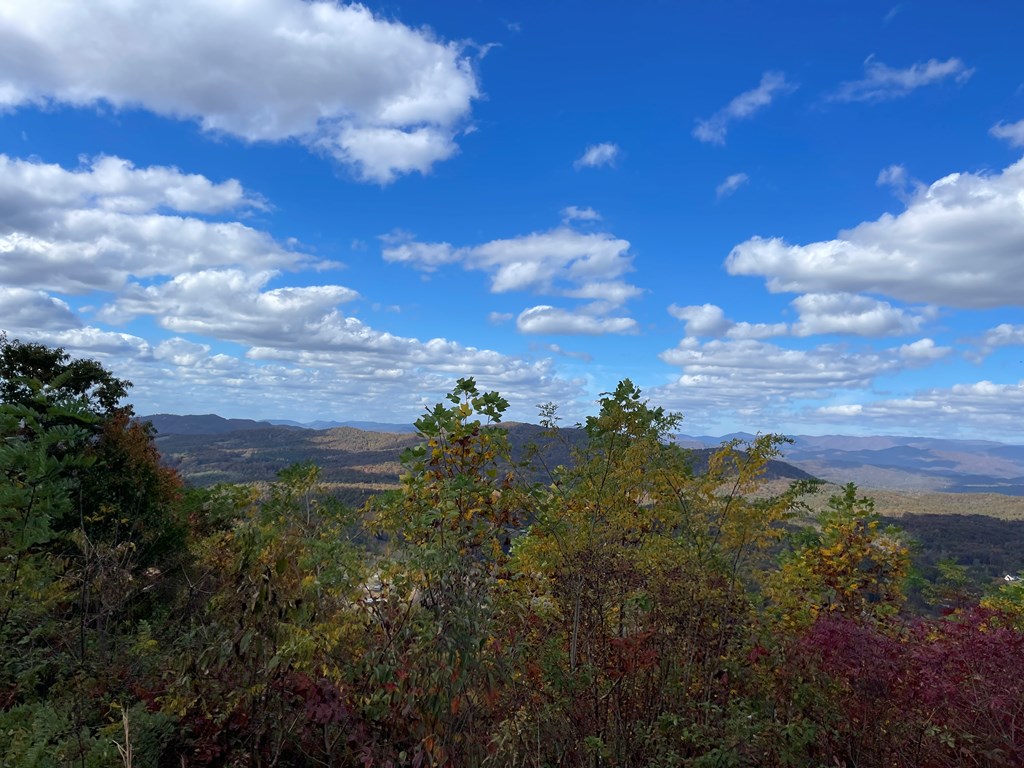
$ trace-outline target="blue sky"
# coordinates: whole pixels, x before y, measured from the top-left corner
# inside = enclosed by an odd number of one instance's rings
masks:
[[[61,345],[132,380],[136,411],[273,418],[410,421],[464,375],[511,399],[514,419],[534,420],[538,403],[556,402],[568,423],[592,412],[598,395],[629,376],[658,404],[683,412],[685,432],[891,433],[1024,440],[1024,66],[1019,39],[1024,9],[1012,2],[543,3],[420,2],[349,5],[281,0],[62,3],[55,0],[13,0],[0,7],[0,327],[12,337]]]

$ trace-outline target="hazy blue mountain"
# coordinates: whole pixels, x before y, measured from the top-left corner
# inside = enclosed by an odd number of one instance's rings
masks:
[[[288,420],[269,420],[264,420],[267,424],[299,427],[307,429],[320,430],[342,427],[350,427],[366,431],[400,433],[415,433],[416,429],[412,424],[405,424],[365,421],[332,421],[318,420],[311,422],[299,422]]]
[[[784,463],[816,477],[835,482],[855,482],[864,487],[922,491],[989,492],[1024,496],[1024,446],[981,440],[964,440],[898,436],[796,435],[792,444],[782,446]],[[319,450],[308,451],[285,432],[305,433],[312,441],[317,435],[338,430],[352,430],[346,440],[358,438],[359,433],[405,435],[415,432],[413,425],[362,421],[317,421],[305,423],[286,420],[225,419],[213,414],[184,416],[160,414],[149,417],[168,448],[170,436],[232,435],[231,445],[242,453],[247,442],[263,446],[271,442],[291,458],[308,455],[318,461],[325,457]],[[750,440],[754,435],[741,432],[720,436],[678,434],[676,441],[680,446],[701,451],[731,439]],[[514,443],[540,442],[541,428],[533,424],[508,425]],[[562,450],[549,445],[547,458],[557,465],[568,457],[568,444],[578,444],[580,436],[572,435]],[[200,441],[192,441],[186,450],[205,454]],[[388,459],[396,461],[397,453]]]
[[[156,414],[140,417],[140,421],[150,421],[157,430],[158,435],[210,435],[252,430],[261,430],[267,428],[267,423],[248,419],[227,419],[214,414],[196,415]]]

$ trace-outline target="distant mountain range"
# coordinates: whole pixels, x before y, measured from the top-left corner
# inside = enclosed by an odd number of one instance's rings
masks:
[[[306,423],[223,418],[213,414],[184,416],[159,414],[145,417],[158,431],[157,443],[166,460],[195,481],[203,483],[272,478],[278,470],[297,460],[313,460],[322,467],[326,478],[339,481],[389,485],[397,475],[400,450],[417,442],[412,425],[354,421]],[[784,460],[771,470],[779,477],[813,476],[839,483],[854,482],[865,488],[966,493],[987,492],[1024,496],[1024,446],[989,441],[880,436],[855,437],[838,435],[800,436],[784,448]],[[752,439],[752,434],[738,433],[721,436],[676,436],[681,446],[697,449],[709,449],[728,439]],[[540,441],[541,429],[532,424],[508,424],[514,446]],[[548,445],[544,459],[551,466],[566,462],[569,453]],[[567,429],[567,445],[579,440]]]
[[[268,425],[275,426],[283,426],[308,430],[322,430],[343,427],[349,427],[367,431],[401,433],[415,433],[415,427],[410,424],[395,424],[366,421],[348,421],[344,422],[319,420],[305,423],[288,420],[267,420],[257,421],[249,419],[225,418],[214,414],[192,415],[154,414],[140,419],[152,422],[159,434],[221,434],[229,432],[259,429],[266,429]]]
[[[797,435],[793,443],[784,447],[784,460],[824,480],[841,483],[854,482],[862,487],[914,491],[938,491],[950,493],[976,493],[987,492],[1024,496],[1024,446],[979,440],[960,440],[899,436],[851,436],[835,435],[817,436]],[[753,435],[738,433],[721,437],[701,436],[678,436],[680,445],[693,447],[715,445],[726,439],[750,439]]]
[[[410,431],[371,431],[345,426],[322,430],[241,419],[225,419],[215,415],[175,416],[161,414],[141,418],[151,421],[157,430],[156,444],[165,462],[179,471],[186,479],[198,485],[272,480],[280,470],[300,461],[312,461],[320,467],[322,479],[335,487],[346,501],[358,503],[373,493],[396,485],[401,468],[400,457],[403,450],[419,442],[418,436]],[[571,462],[572,448],[582,445],[586,434],[581,430],[570,428],[562,429],[557,441],[546,437],[544,428],[532,424],[511,423],[502,425],[508,432],[514,456],[524,456],[528,446],[536,446],[534,479],[545,480],[549,469]],[[798,468],[780,461],[772,461],[767,468],[767,479],[807,479],[812,476]],[[712,449],[700,448],[693,451],[693,466],[699,471]]]
[[[342,427],[349,427],[367,431],[398,433],[415,433],[415,427],[411,424],[399,424],[369,421],[347,421],[343,422],[318,420],[311,422],[298,422],[287,420],[265,420],[268,424],[276,425],[291,426],[315,430],[321,430]]]

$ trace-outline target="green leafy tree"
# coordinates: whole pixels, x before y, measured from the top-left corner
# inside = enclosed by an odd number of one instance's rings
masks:
[[[218,489],[208,492],[204,511],[220,520],[196,546],[196,561],[189,569],[194,588],[188,617],[172,640],[174,681],[164,700],[164,706],[187,726],[189,736],[178,745],[180,758],[201,765],[223,765],[249,759],[253,765],[302,764],[303,757],[325,764],[350,764],[353,758],[352,675],[362,650],[363,624],[359,608],[366,563],[353,539],[356,531],[352,513],[324,490],[316,466],[298,463],[282,471],[269,489]]]
[[[501,733],[508,751],[520,754],[534,749],[535,763],[641,765],[680,761],[715,752],[723,759],[744,748],[745,726],[732,703],[754,636],[756,570],[803,490],[798,486],[779,495],[757,495],[767,462],[778,453],[779,438],[767,435],[746,446],[730,442],[711,455],[705,472],[695,472],[689,455],[669,440],[681,417],[650,405],[627,379],[600,399],[600,413],[586,421],[587,445],[536,502],[536,520],[516,544],[514,566],[523,611],[509,632],[525,645],[526,671]]]
[[[523,514],[523,498],[516,486],[505,433],[495,427],[509,403],[494,392],[480,393],[473,378],[460,379],[449,396],[415,423],[425,443],[404,453],[400,492],[373,501],[368,507],[375,531],[388,540],[387,555],[378,562],[378,584],[371,599],[375,634],[366,691],[370,696],[369,714],[384,738],[416,764],[478,765],[484,760],[500,681],[511,673],[505,665],[507,654],[493,633],[499,604],[495,596],[506,576],[507,550]]]
[[[795,539],[794,547],[785,557],[769,592],[777,607],[777,614],[783,626],[795,629],[806,627],[822,614],[838,614],[855,621],[883,620],[896,614],[905,600],[903,585],[909,571],[909,550],[896,529],[883,527],[875,512],[873,499],[858,496],[856,486],[850,482],[840,494],[830,497],[827,509],[818,516],[815,525],[804,529]]]
[[[155,598],[172,582],[165,575],[184,547],[184,524],[173,516],[179,482],[173,473],[160,467],[150,431],[130,420],[131,407],[120,403],[129,385],[113,376],[94,360],[72,360],[64,350],[0,338],[0,600],[2,694],[13,713],[33,712],[31,719],[4,732],[17,741],[26,722],[49,723],[42,731],[31,725],[32,734],[51,733],[42,744],[33,736],[24,743],[45,753],[83,759],[113,697],[131,698],[109,682],[132,665],[129,653],[138,620],[150,616],[163,601]]]
[[[103,418],[123,410],[131,413],[130,407],[122,403],[131,385],[129,381],[116,378],[97,361],[86,359],[74,359],[62,348],[10,340],[0,331],[0,402],[36,407],[41,392],[49,399],[60,402],[76,401],[88,412]],[[51,418],[60,419],[74,418],[73,414],[53,414]]]

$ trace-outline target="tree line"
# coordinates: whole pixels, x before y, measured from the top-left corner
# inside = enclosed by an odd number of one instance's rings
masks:
[[[403,454],[400,486],[353,510],[322,490],[315,465],[295,464],[270,484],[189,488],[159,460],[151,427],[132,418],[128,387],[94,361],[72,359],[64,350],[0,338],[0,766],[1010,766],[1024,764],[1024,588],[1014,582],[978,600],[956,568],[946,567],[927,593],[941,616],[919,616],[905,602],[911,554],[900,532],[882,524],[868,500],[850,484],[812,519],[803,501],[815,485],[801,480],[776,495],[764,491],[763,470],[785,444],[779,435],[723,444],[698,471],[668,439],[680,417],[650,404],[628,379],[603,396],[570,465],[545,468],[546,480],[511,457],[500,422],[508,401],[466,379],[416,423],[422,443]],[[542,419],[556,436],[557,409],[545,405]]]

